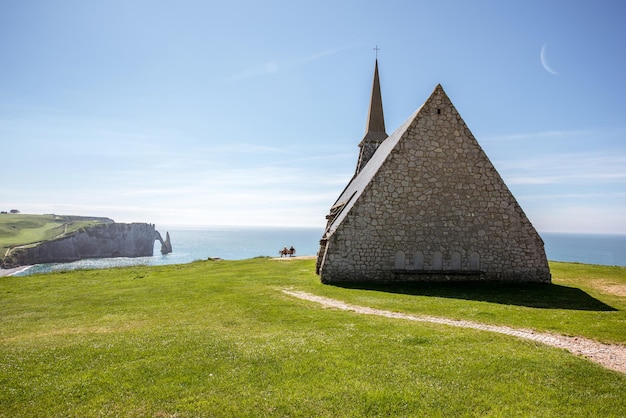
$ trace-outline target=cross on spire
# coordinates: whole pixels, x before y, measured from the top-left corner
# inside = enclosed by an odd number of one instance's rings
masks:
[[[374,49],[373,47],[373,50],[375,50],[376,58],[377,59],[378,52],[380,49],[377,44]]]

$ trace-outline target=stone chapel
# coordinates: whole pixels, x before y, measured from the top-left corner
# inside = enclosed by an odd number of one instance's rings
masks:
[[[436,86],[429,98],[390,136],[386,135],[377,63],[376,59],[370,106],[365,135],[359,145],[360,151],[354,176],[330,209],[317,260],[317,271],[323,283],[418,281],[476,281],[551,282],[551,275],[541,238],[440,85]]]

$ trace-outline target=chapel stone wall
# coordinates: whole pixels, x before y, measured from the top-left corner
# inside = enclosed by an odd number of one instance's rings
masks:
[[[344,281],[483,280],[550,282],[550,274],[542,240],[442,89],[431,96],[343,220],[327,238],[325,253],[320,256],[320,273],[322,281],[327,283]]]

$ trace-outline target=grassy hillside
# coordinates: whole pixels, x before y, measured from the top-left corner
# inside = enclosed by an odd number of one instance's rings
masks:
[[[321,285],[314,272],[314,260],[275,261],[268,258],[238,261],[198,262],[186,265],[82,271],[24,277],[8,277],[0,280],[0,416],[158,416],[162,417],[241,416],[623,416],[626,411],[626,375],[613,372],[561,350],[503,335],[438,325],[369,316],[323,308],[311,302],[293,299],[280,291],[285,288],[301,290],[356,304],[409,313],[434,315],[590,337],[601,341],[626,343],[626,269],[561,263],[551,263],[555,285],[416,285],[399,288],[353,289]]]
[[[87,226],[91,226],[103,222],[104,218],[83,218],[71,216],[49,215],[11,214],[0,214],[0,260],[3,258],[8,248],[18,246],[31,244],[55,238],[61,236],[66,233],[70,233]]]

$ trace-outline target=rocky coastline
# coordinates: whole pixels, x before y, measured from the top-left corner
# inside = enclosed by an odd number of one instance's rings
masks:
[[[110,222],[83,228],[54,239],[26,246],[12,248],[5,256],[1,266],[3,270],[12,269],[23,266],[46,263],[69,262],[91,258],[130,257],[152,256],[154,251],[154,242],[158,240],[162,243],[161,252],[165,254],[172,251],[172,247],[168,232],[166,240],[162,239],[161,234],[155,229],[155,225],[146,223],[118,223]]]

